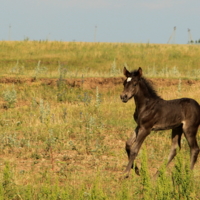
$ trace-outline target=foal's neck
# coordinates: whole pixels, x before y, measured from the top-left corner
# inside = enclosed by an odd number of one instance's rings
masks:
[[[139,86],[138,91],[135,95],[134,98],[136,106],[137,107],[139,108],[145,105],[151,100],[161,99],[157,94],[156,92],[148,82],[144,79],[143,79],[139,82]]]

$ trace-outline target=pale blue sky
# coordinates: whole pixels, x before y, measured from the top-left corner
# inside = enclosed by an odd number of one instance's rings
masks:
[[[40,40],[75,41],[93,42],[95,40],[98,42],[110,42],[157,43],[167,43],[173,32],[173,29],[176,25],[176,30],[175,43],[180,44],[185,44],[188,40],[188,27],[191,31],[193,40],[200,40],[200,0],[0,0],[0,40],[23,40],[28,37],[31,40]]]

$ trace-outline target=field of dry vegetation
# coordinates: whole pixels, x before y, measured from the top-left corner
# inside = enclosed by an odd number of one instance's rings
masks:
[[[182,141],[182,148],[176,159],[172,163],[169,168],[165,169],[166,159],[170,151],[171,141],[171,131],[152,132],[144,143],[138,156],[136,162],[141,170],[141,176],[136,176],[133,171],[131,178],[123,180],[123,172],[127,163],[127,157],[125,151],[125,142],[135,127],[135,123],[132,116],[135,108],[134,102],[122,103],[119,96],[123,88],[123,80],[122,71],[124,64],[130,70],[142,67],[145,77],[152,81],[159,95],[165,99],[171,99],[185,97],[193,98],[200,103],[200,45],[166,45],[144,44],[98,43],[57,42],[41,41],[30,41],[12,42],[0,41],[0,109],[1,113],[0,124],[0,199],[115,199],[200,199],[200,158],[198,161],[193,172],[188,169],[189,159],[189,147],[184,137]],[[159,167],[161,174],[156,180],[153,176]],[[197,133],[198,140],[200,145],[200,132]]]

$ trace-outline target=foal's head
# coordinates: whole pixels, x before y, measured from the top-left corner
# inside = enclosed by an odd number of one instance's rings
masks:
[[[123,84],[124,86],[124,90],[120,96],[121,100],[125,103],[134,96],[137,92],[139,88],[138,84],[140,79],[142,75],[142,70],[139,66],[139,69],[132,72],[129,72],[126,68],[125,66],[123,72],[126,77],[126,79]]]

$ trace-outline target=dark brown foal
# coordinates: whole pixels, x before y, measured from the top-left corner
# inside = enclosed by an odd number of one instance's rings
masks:
[[[126,76],[126,80],[124,82],[124,89],[120,97],[122,102],[126,103],[132,98],[134,99],[136,107],[134,115],[134,118],[137,124],[137,126],[134,132],[131,137],[127,140],[126,145],[126,149],[129,161],[125,171],[126,177],[128,177],[134,161],[139,151],[142,144],[145,139],[152,131],[165,130],[172,129],[172,142],[171,151],[169,155],[167,166],[172,161],[175,156],[177,152],[177,147],[181,148],[181,138],[182,134],[184,134],[188,142],[190,148],[191,162],[190,168],[193,169],[199,153],[199,147],[196,138],[198,127],[200,123],[200,105],[193,99],[189,98],[185,98],[170,100],[165,100],[158,96],[156,92],[152,86],[142,75],[142,69],[140,68],[137,70],[130,72],[124,67],[124,75]]]

